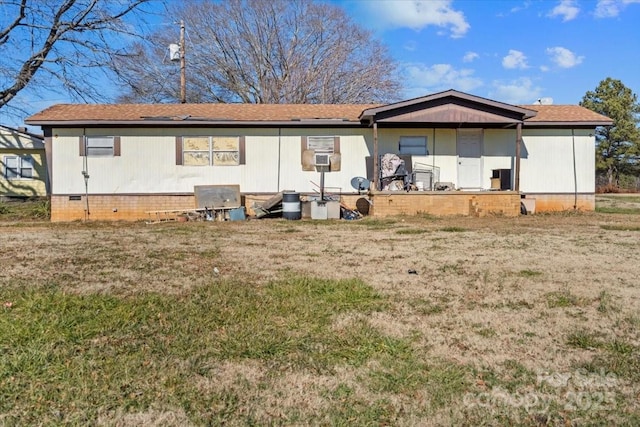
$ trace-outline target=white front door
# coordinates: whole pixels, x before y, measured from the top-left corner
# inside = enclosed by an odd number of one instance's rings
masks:
[[[463,189],[479,189],[482,187],[481,166],[481,146],[483,133],[482,129],[458,129],[457,136],[458,172],[458,183],[457,187]]]

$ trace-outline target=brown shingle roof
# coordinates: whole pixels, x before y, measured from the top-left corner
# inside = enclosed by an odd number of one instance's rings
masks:
[[[363,109],[372,107],[375,105],[355,105],[351,104],[341,105],[313,104],[97,104],[80,105],[76,104],[59,104],[48,108],[28,118],[28,122],[36,124],[43,122],[86,121],[139,121],[144,119],[161,118],[173,118],[177,120],[181,120],[187,117],[193,119],[236,121],[287,121],[301,119],[336,119],[354,121],[359,122],[358,117]]]
[[[538,111],[535,116],[524,121],[527,123],[539,123],[546,122],[551,123],[555,122],[568,123],[572,122],[581,123],[581,122],[611,124],[612,120],[607,117],[580,106],[574,105],[524,105],[520,107]]]
[[[287,122],[301,120],[318,120],[348,122],[359,122],[359,117],[364,110],[379,107],[379,104],[207,104],[59,104],[50,107],[28,118],[26,122],[33,125],[69,124],[132,123],[140,123],[148,121],[170,121],[176,124],[187,121],[227,122],[231,121],[267,123],[274,122]],[[525,120],[525,124],[537,125],[556,124],[608,125],[613,123],[609,118],[582,107],[574,105],[525,105],[519,107],[537,111],[536,115]]]

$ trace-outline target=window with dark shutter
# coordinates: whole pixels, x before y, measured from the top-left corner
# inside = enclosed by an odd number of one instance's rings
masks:
[[[183,163],[183,138],[180,136],[176,136],[175,141],[175,147],[176,165],[182,165]]]

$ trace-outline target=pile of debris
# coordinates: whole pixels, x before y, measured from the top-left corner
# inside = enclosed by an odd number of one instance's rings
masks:
[[[281,192],[269,199],[265,201],[260,204],[254,203],[252,207],[255,213],[256,218],[268,218],[282,216],[282,209],[283,193]]]
[[[281,192],[271,198],[263,202],[255,202],[252,207],[252,208],[255,213],[255,218],[274,218],[283,216],[283,193]],[[357,210],[351,209],[339,202],[340,215],[339,213],[340,218],[350,220],[359,219],[364,216]],[[302,206],[306,203],[314,203],[314,200],[302,200],[301,210],[304,212]],[[325,199],[326,203],[331,200]],[[319,202],[316,199],[315,202]],[[335,203],[339,203],[336,200]]]

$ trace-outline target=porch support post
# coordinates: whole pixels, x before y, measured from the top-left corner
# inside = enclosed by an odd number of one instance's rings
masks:
[[[520,165],[521,155],[522,133],[522,122],[518,122],[516,129],[516,136],[515,159],[515,169],[514,188],[515,192],[520,190]]]
[[[52,187],[51,189],[52,176],[52,128],[45,128],[43,134],[44,132],[44,139],[45,157],[47,172],[45,183],[46,192],[48,196],[52,195]]]
[[[379,175],[379,171],[378,138],[378,131],[377,122],[373,121],[373,126],[373,180],[375,184],[375,189],[380,191]]]

